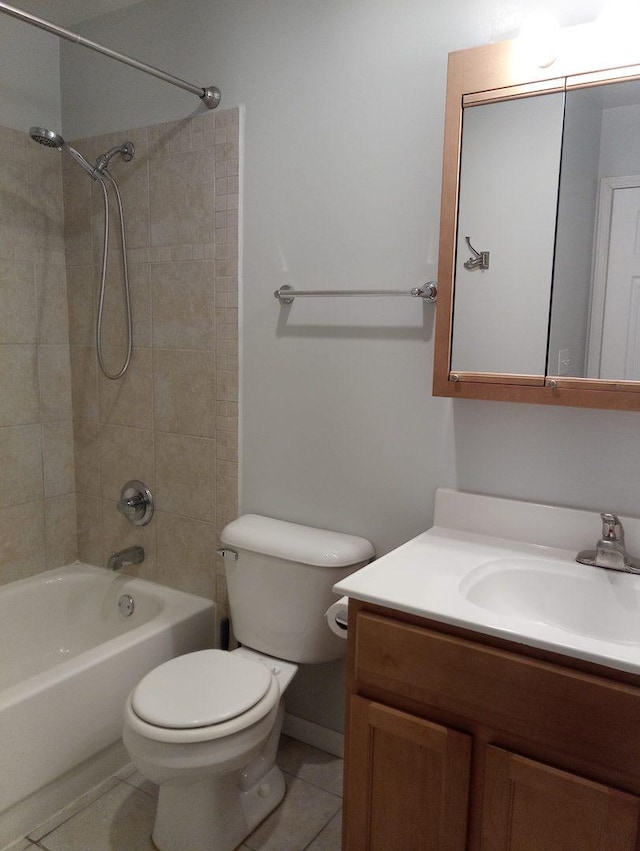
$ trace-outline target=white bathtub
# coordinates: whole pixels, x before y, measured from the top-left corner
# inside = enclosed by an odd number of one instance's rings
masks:
[[[197,649],[214,646],[215,606],[211,601],[89,565],[77,563],[0,587],[0,848],[34,828],[42,820],[69,801],[63,796],[80,794],[96,776],[91,767],[102,759],[107,770],[126,760],[120,743],[123,709],[127,695],[144,674],[167,659]],[[119,612],[118,599],[127,594],[135,601],[134,613],[128,617]],[[66,789],[62,798],[55,789]]]

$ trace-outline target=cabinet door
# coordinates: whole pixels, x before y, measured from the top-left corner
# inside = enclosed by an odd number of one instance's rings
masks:
[[[464,851],[466,843],[471,744],[469,736],[374,702],[357,697],[351,697],[347,758],[345,809],[345,849],[353,851]]]
[[[640,798],[494,747],[487,747],[485,789],[482,822],[482,851],[594,851],[636,851],[640,811]]]

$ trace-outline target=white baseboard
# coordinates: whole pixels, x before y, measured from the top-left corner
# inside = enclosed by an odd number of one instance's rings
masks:
[[[331,754],[342,758],[344,754],[344,735],[297,716],[285,713],[283,724],[283,734]]]

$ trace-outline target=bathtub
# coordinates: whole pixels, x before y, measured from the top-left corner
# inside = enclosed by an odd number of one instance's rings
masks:
[[[211,601],[149,582],[81,563],[76,563],[0,587],[0,848],[21,836],[100,779],[100,770],[109,772],[127,762],[121,743],[122,711],[129,692],[144,674],[165,660],[193,650],[214,646],[215,606]]]

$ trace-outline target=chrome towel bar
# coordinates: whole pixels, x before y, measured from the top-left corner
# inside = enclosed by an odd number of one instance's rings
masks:
[[[403,297],[408,296],[421,299],[428,303],[435,303],[437,299],[437,282],[431,281],[408,291],[404,290],[320,290],[298,291],[288,285],[283,285],[274,291],[274,297],[279,300],[281,305],[290,304],[298,297],[354,297],[367,296],[378,297],[382,296]]]

